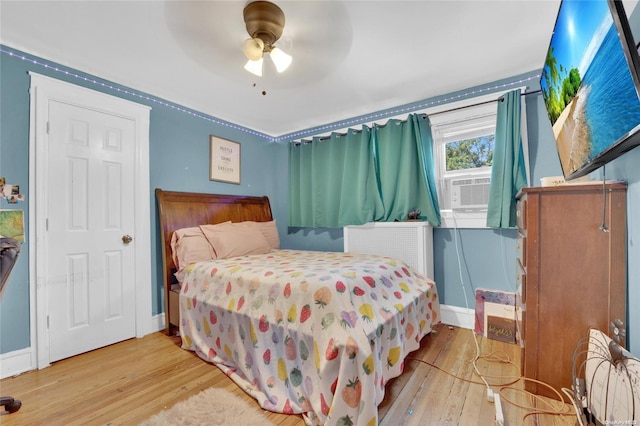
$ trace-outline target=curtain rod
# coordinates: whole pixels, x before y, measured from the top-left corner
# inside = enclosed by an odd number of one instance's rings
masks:
[[[429,114],[425,113],[421,114],[422,118],[433,116],[441,114],[478,106],[500,101],[500,100],[504,99],[504,96],[500,96],[499,98],[476,103],[453,108],[441,111],[434,112]],[[521,93],[521,97],[522,96],[533,94],[540,93],[543,91],[540,89],[534,91],[526,92]],[[298,146],[306,140],[302,138],[298,141],[292,141],[290,142]],[[331,136],[321,136],[317,138],[321,141],[325,140],[330,139]],[[338,133],[338,135],[345,136],[346,132],[344,133]],[[312,141],[307,138],[306,143],[310,143]],[[359,132],[362,130],[354,129],[355,132]]]
[[[431,116],[452,112],[459,110],[465,109],[470,107],[474,107],[496,102],[504,98],[502,95],[500,98],[492,100],[485,101],[453,108],[447,110],[439,111],[428,114],[425,113],[424,115]],[[525,92],[521,93],[521,97],[522,96],[539,93],[543,91],[540,89],[538,90],[529,92]]]

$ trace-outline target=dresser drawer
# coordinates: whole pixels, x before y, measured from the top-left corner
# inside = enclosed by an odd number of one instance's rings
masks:
[[[518,293],[516,293],[515,314],[516,312],[516,324],[517,342],[523,349],[525,344],[526,334],[525,326],[524,322],[526,321],[526,306],[520,298]]]
[[[519,259],[517,259],[516,272],[516,291],[520,296],[522,303],[525,303],[527,298],[526,287],[526,270],[524,266]]]
[[[516,225],[522,234],[526,235],[527,223],[527,213],[526,205],[527,201],[526,198],[522,198],[517,204],[516,209]]]
[[[516,243],[516,252],[518,260],[522,265],[522,266],[526,267],[526,246],[527,240],[526,242],[526,237],[519,235],[519,237]]]

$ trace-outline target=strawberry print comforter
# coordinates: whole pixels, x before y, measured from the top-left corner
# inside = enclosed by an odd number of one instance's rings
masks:
[[[419,347],[419,342],[440,320],[439,303],[435,283],[399,260],[387,257],[346,253],[285,250],[275,250],[270,253],[197,263],[187,268],[180,294],[180,330],[183,348],[194,351],[202,358],[216,365],[259,402],[264,409],[285,413],[302,413],[306,423],[312,425],[377,425],[377,405],[383,401],[386,382],[402,373],[405,355]]]

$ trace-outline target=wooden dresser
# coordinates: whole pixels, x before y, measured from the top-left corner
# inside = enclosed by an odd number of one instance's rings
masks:
[[[517,247],[517,282],[519,290],[518,323],[522,349],[522,376],[549,384],[559,391],[562,387],[571,388],[572,362],[575,348],[579,341],[588,336],[589,327],[595,327],[609,334],[609,323],[618,318],[626,322],[626,253],[627,243],[626,220],[626,185],[622,183],[607,183],[604,191],[601,183],[529,188],[524,188],[518,196],[517,217],[519,232]],[[555,394],[544,386],[527,380],[525,388],[534,393],[556,398]],[[607,233],[600,229],[604,218]]]

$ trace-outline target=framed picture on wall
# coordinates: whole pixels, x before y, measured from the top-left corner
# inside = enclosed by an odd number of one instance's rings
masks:
[[[238,184],[240,184],[241,178],[241,147],[240,143],[232,141],[211,135],[210,138],[210,180]]]

